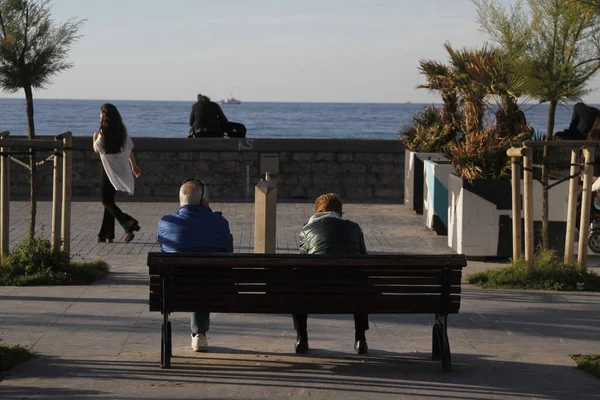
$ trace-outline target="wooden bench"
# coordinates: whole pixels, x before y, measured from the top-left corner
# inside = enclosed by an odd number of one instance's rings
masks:
[[[451,371],[451,357],[447,331],[447,314],[458,313],[460,306],[461,280],[462,268],[467,265],[464,255],[401,255],[329,256],[238,254],[166,253],[153,252],[148,255],[150,279],[149,310],[163,313],[161,348],[161,368],[169,368],[172,354],[170,313],[202,311],[229,313],[256,313],[279,314],[303,313],[314,314],[350,314],[354,313],[387,314],[423,313],[435,315],[433,327],[432,352],[433,359],[440,359],[444,371]]]

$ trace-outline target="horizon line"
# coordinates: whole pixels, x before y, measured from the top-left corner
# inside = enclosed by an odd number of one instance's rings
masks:
[[[443,105],[442,101],[437,102],[405,101],[385,102],[387,101],[296,101],[286,100],[282,101],[272,100],[245,100],[241,103],[277,103],[300,104],[391,104],[397,104],[404,105],[408,104],[415,105]],[[34,100],[71,101],[91,101],[114,102],[184,102],[195,103],[197,100],[175,100],[153,99],[109,99],[87,98],[62,98],[40,97],[34,97]],[[25,100],[25,97],[0,97],[0,100]],[[546,105],[549,103],[530,102],[526,102],[521,104],[532,106]],[[596,102],[584,103],[590,105],[600,105],[600,100],[597,104]],[[212,101],[218,102],[221,100],[211,100]],[[566,104],[559,104],[559,106],[563,106]],[[578,102],[574,102],[571,104],[575,104]]]

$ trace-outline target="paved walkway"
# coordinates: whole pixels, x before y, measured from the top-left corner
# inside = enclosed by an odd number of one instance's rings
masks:
[[[99,223],[100,208],[97,203],[74,203],[73,250],[86,258],[102,257],[113,266],[109,279],[90,286],[29,288],[0,287],[0,336],[8,344],[22,343],[38,354],[34,360],[15,369],[0,385],[0,399],[277,399],[282,398],[329,399],[518,399],[525,398],[558,399],[600,398],[600,381],[574,368],[569,353],[600,353],[600,294],[510,291],[488,291],[465,285],[460,314],[449,316],[454,373],[442,373],[439,363],[430,361],[432,316],[422,315],[371,315],[368,333],[369,356],[360,357],[352,354],[353,328],[351,316],[313,316],[309,317],[310,354],[303,358],[292,353],[295,336],[290,315],[213,314],[207,355],[190,351],[188,317],[184,314],[173,315],[174,354],[172,371],[159,369],[160,313],[148,313],[146,252],[153,249],[156,219],[176,207],[170,203],[124,203],[123,208],[140,220],[142,231],[133,244],[97,245],[92,241]],[[437,237],[422,227],[420,218],[397,205],[348,204],[345,216],[363,225],[369,252],[446,253],[445,237]],[[308,203],[284,203],[278,207],[278,251],[295,252],[297,234],[313,208]],[[239,253],[252,249],[252,205],[244,203],[214,204],[230,220]],[[11,230],[16,241],[26,228],[26,203],[13,203]],[[49,204],[41,203],[42,220],[49,219]],[[470,263],[467,272],[483,268],[483,263]]]

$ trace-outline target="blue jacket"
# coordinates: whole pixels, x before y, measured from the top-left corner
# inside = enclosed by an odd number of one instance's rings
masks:
[[[163,252],[206,252],[233,253],[233,240],[228,221],[221,215],[212,211],[208,206],[192,205],[186,205],[180,207],[175,213],[162,217],[158,224],[158,230],[157,241],[161,246]]]

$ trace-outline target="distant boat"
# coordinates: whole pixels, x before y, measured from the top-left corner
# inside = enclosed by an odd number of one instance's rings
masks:
[[[228,98],[224,100],[220,100],[219,103],[220,104],[241,104],[241,101],[232,97],[228,97]]]

